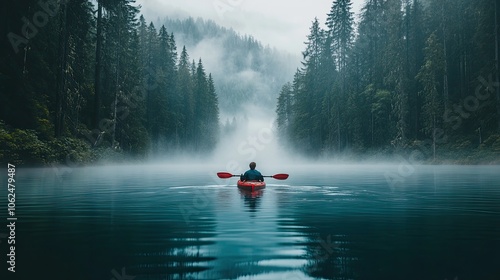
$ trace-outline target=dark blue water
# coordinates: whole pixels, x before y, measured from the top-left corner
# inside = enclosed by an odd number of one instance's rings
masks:
[[[248,193],[237,190],[234,180],[214,179],[215,171],[225,171],[218,167],[158,165],[139,166],[75,168],[64,171],[51,169],[16,169],[16,273],[5,279],[106,279],[312,279],[500,279],[500,168],[496,166],[420,166],[410,170],[398,170],[398,166],[341,165],[290,167],[274,171],[291,173],[287,181],[268,180],[268,187],[260,192]],[[7,224],[6,183],[1,188],[1,223]],[[8,248],[4,237],[0,242],[2,275],[7,271],[6,256]],[[1,180],[7,182],[6,170],[2,169]],[[8,232],[3,224],[1,233]]]

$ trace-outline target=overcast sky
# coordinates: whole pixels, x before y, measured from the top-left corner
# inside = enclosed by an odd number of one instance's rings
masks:
[[[312,22],[316,16],[323,25],[326,20],[327,14],[332,6],[333,0],[319,0],[305,1],[291,0],[287,1],[282,0],[170,0],[136,0],[142,6],[141,13],[145,16],[147,21],[155,21],[166,16],[185,18],[191,16],[195,18],[200,17],[213,20],[224,27],[233,28],[237,33],[251,35],[266,45],[295,54],[300,54],[304,49],[304,44]],[[353,12],[357,15],[365,0],[353,0]]]

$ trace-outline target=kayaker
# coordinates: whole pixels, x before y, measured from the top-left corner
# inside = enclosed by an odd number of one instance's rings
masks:
[[[252,162],[249,164],[250,170],[246,171],[243,175],[240,176],[240,180],[243,181],[259,181],[263,182],[264,180],[264,178],[260,172],[255,169],[256,167],[256,163],[254,162]]]

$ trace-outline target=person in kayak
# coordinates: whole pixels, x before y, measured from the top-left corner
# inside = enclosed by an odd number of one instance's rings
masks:
[[[250,170],[246,171],[243,175],[240,176],[240,180],[243,181],[259,181],[263,182],[264,180],[264,178],[260,172],[255,169],[256,167],[256,163],[254,162],[252,162],[249,164]]]

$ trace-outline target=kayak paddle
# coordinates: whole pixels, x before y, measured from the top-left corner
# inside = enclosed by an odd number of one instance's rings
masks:
[[[234,175],[230,173],[226,172],[218,172],[217,175],[220,178],[225,179],[233,177],[238,177],[241,175]],[[265,177],[270,177],[279,180],[286,180],[289,176],[289,174],[274,174],[276,175],[268,176],[262,176]]]

